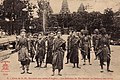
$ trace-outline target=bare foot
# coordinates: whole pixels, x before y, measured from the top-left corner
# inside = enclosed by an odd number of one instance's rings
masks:
[[[62,76],[62,74],[57,74],[60,76]]]
[[[85,63],[82,65],[87,65]]]
[[[32,72],[27,72],[28,74],[32,74]]]
[[[78,69],[81,69],[81,67],[77,66]]]
[[[53,76],[54,76],[54,74],[50,75]]]
[[[111,70],[106,70],[109,72],[114,72]]]
[[[22,72],[20,73],[23,74],[26,72],[24,71]]]

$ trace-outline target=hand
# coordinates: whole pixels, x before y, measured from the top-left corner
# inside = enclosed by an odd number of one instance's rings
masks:
[[[92,48],[90,48],[90,51],[92,51]]]
[[[30,53],[28,53],[28,57],[31,57]]]
[[[35,55],[37,53],[35,50]]]

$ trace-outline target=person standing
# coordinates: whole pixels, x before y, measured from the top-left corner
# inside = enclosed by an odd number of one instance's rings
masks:
[[[70,62],[73,63],[73,68],[75,68],[75,64],[77,64],[77,68],[81,68],[79,66],[79,46],[80,40],[78,36],[77,36],[75,31],[74,31],[72,36],[70,46],[71,44],[70,48],[71,52],[70,58]]]
[[[43,34],[41,33],[39,33],[37,42],[36,43],[36,54],[35,58],[37,63],[37,67],[36,65],[35,68],[43,66],[42,65],[42,63],[44,59],[44,54],[45,50],[44,52],[45,48],[44,50],[45,42],[44,41]]]
[[[11,51],[13,52],[11,53],[19,51],[18,52],[18,61],[20,61],[22,66],[22,70],[24,70],[20,73],[23,74],[25,73],[25,67],[28,74],[32,74],[33,73],[29,72],[30,58],[28,52],[28,41],[26,37],[25,29],[22,29],[20,35],[20,37],[16,45],[16,47],[15,51]]]
[[[95,55],[95,59],[93,60],[97,60],[97,55],[96,57],[97,50],[96,43],[99,38],[99,31],[100,30],[96,29],[95,28],[94,33],[92,37],[93,48],[94,50]]]
[[[47,53],[47,36],[43,35],[43,50],[44,48],[43,57],[43,63],[45,63],[45,57]]]
[[[34,41],[32,37],[32,34],[31,34],[29,35],[28,36],[28,51],[30,54],[30,56],[32,60],[30,61],[34,62],[33,58],[34,60],[35,50]]]
[[[85,45],[81,42],[83,42],[82,39],[83,39],[85,35],[84,34],[84,29],[82,29],[79,35],[80,41],[80,45],[79,43],[81,50],[80,49],[82,58],[81,60],[85,59],[84,58],[84,46],[82,45]]]
[[[52,32],[48,35],[50,36],[47,38],[47,50],[46,59],[46,63],[44,67],[45,68],[47,68],[47,64],[52,64],[52,58],[53,46],[54,42],[53,44],[54,38],[54,34]]]
[[[68,64],[70,59],[71,52],[70,48],[71,44],[70,46],[72,36],[72,32],[71,30],[67,39],[67,54],[66,59],[67,57],[67,62],[64,64]]]
[[[91,38],[89,34],[88,36],[88,30],[85,30],[84,33],[84,35],[82,39],[83,50],[82,48],[83,54],[84,64],[82,65],[86,65],[86,56],[88,59],[89,65],[91,65],[90,60],[90,56],[91,44]]]
[[[61,37],[61,32],[57,32],[57,38],[55,38],[53,48],[53,57],[52,64],[53,72],[52,76],[54,76],[56,68],[57,70],[58,68],[58,75],[61,76],[63,75],[61,74],[60,73],[63,68],[63,65],[64,53],[66,49],[65,50],[66,44],[65,39],[64,41]]]
[[[98,40],[97,41],[97,45],[96,45],[98,49],[97,54],[98,58],[99,56],[100,61],[101,71],[99,72],[104,72],[103,69],[104,62],[107,62],[107,71],[110,72],[114,72],[109,69],[111,59],[111,55],[109,54],[111,54],[109,42],[110,41],[109,38],[108,34],[106,33],[106,29],[105,28],[101,28],[100,31],[100,35]]]

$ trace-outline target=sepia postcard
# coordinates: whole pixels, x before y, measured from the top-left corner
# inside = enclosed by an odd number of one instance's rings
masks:
[[[120,49],[120,0],[0,0],[0,80],[120,80],[120,57],[119,53]]]

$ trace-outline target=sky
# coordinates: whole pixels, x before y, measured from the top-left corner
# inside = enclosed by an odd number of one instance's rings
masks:
[[[90,8],[86,10],[89,12],[96,11],[100,11],[102,13],[105,11],[103,10],[107,8],[111,8],[114,10],[112,11],[117,11],[120,7],[120,0],[66,0],[68,1],[68,5],[71,12],[77,11],[81,3],[83,3],[86,7],[86,5],[90,5]],[[64,0],[49,0],[50,2],[50,4],[54,12],[55,13],[59,13],[62,5],[62,1]],[[29,1],[35,4],[37,3],[37,0],[31,0]]]
[[[120,7],[120,0],[66,0],[68,1],[68,5],[71,12],[71,13],[78,10],[79,7],[82,2],[86,7],[86,5],[90,5],[90,8],[87,9],[88,12],[96,11],[100,11],[102,13],[105,11],[103,10],[107,8],[111,8],[114,10],[112,11],[117,11]],[[59,13],[62,5],[62,1],[64,0],[49,0],[50,2],[50,4],[54,12],[55,13]],[[31,3],[36,4],[37,4],[37,0],[30,0]],[[4,0],[0,0],[0,2],[2,1]]]

